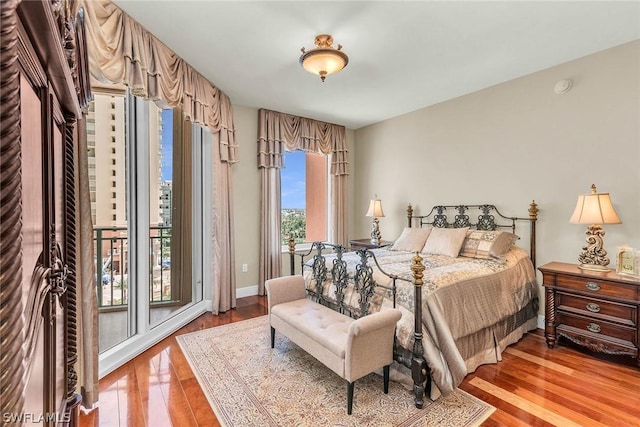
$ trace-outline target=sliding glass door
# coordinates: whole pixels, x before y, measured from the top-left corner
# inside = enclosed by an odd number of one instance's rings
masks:
[[[202,131],[183,120],[181,111],[160,107],[153,102],[132,96],[123,90],[94,88],[94,100],[91,105],[88,120],[87,152],[89,157],[89,175],[94,225],[94,242],[99,318],[100,353],[111,353],[126,347],[128,340],[150,334],[156,329],[170,329],[167,321],[202,300],[202,231],[204,215],[202,211]]]

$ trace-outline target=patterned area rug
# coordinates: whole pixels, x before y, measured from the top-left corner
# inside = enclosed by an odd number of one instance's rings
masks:
[[[270,348],[268,315],[256,318],[178,336],[177,340],[222,426],[403,426],[478,426],[496,409],[459,389],[448,397],[442,397],[434,402],[426,400],[423,410],[415,408],[412,393],[400,384],[391,381],[388,395],[383,394],[381,376],[373,373],[355,382],[353,415],[346,415],[346,382],[311,356],[277,332],[275,349]]]

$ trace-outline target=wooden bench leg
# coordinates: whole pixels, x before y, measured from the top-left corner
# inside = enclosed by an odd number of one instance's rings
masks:
[[[347,386],[347,411],[348,415],[352,414],[353,399],[354,389],[354,382],[349,382]]]
[[[272,350],[274,348],[275,338],[275,330],[272,326],[270,329],[271,335],[270,333],[271,342],[271,346]]]
[[[384,390],[384,394],[388,394],[389,388],[390,369],[390,365],[387,365],[383,367]]]

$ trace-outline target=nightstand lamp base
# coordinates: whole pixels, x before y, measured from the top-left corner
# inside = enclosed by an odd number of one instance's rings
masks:
[[[607,272],[613,270],[603,265],[593,264],[581,264],[577,267],[583,270],[586,270],[600,272]]]

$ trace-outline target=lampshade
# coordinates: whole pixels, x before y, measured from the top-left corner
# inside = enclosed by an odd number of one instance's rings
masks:
[[[315,37],[314,43],[317,47],[307,52],[304,47],[301,49],[302,53],[299,60],[300,63],[306,71],[319,75],[323,83],[327,75],[335,73],[343,69],[348,63],[348,56],[341,51],[342,47],[340,44],[337,49],[333,48],[333,40],[332,36],[326,34],[322,34]]]
[[[570,219],[570,223],[581,224],[620,224],[621,222],[612,205],[609,193],[597,193],[595,183],[591,188],[591,194],[579,195],[576,207]]]
[[[383,210],[382,211],[381,200],[377,198],[376,199],[372,199],[370,200],[370,204],[368,210],[366,214],[367,217],[373,217],[378,218],[383,217],[385,216]]]

